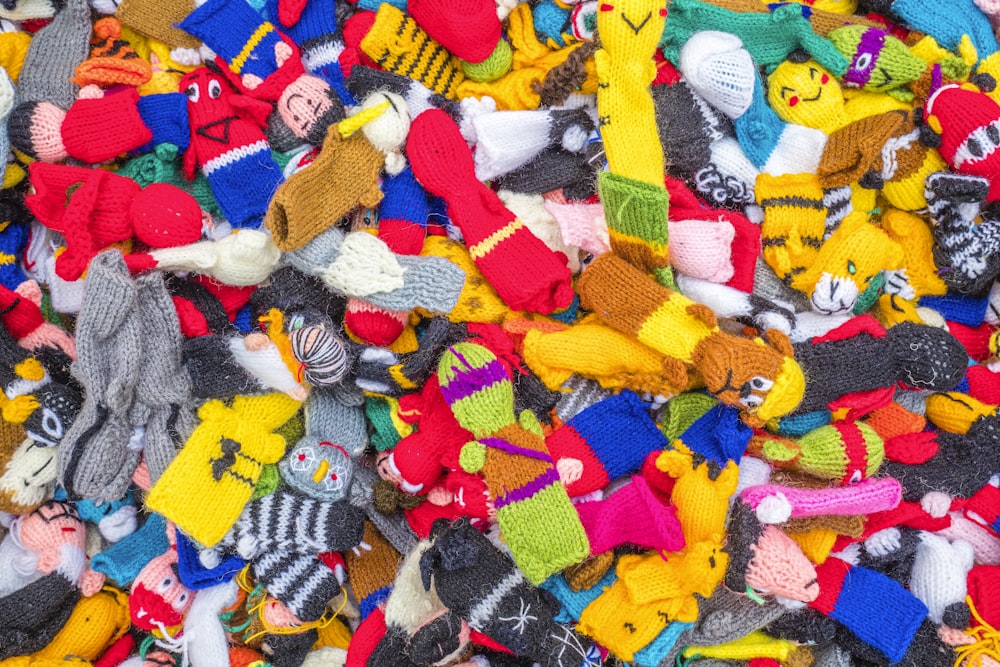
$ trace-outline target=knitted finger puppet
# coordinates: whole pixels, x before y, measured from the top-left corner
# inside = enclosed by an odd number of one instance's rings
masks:
[[[946,9],[927,0],[883,0],[872,4],[871,11],[877,11],[899,21],[913,29],[934,37],[943,47],[956,52],[963,41],[968,40],[975,48],[979,58],[985,58],[998,50],[998,44],[988,19],[984,15],[985,9],[982,2],[974,0],[958,0]]]
[[[269,146],[263,131],[270,108],[268,104],[236,93],[224,77],[207,68],[199,68],[184,76],[178,89],[186,94],[190,128],[190,144],[183,158],[184,173],[189,180],[193,179],[196,166],[205,176],[225,218],[235,227],[255,227],[260,225],[270,201],[282,179],[281,170],[271,157]]]
[[[628,473],[638,471],[649,453],[664,449],[668,443],[649,416],[638,396],[629,390],[590,405],[546,438],[546,446],[553,459],[570,496],[581,496],[607,487],[610,482]]]
[[[283,394],[272,393],[258,396],[237,396],[230,407],[218,400],[211,400],[199,407],[198,416],[201,421],[177,456],[150,491],[146,501],[148,507],[162,514],[197,541],[206,546],[214,546],[234,524],[252,495],[264,465],[277,463],[285,453],[285,438],[273,432],[299,411],[301,403]],[[202,492],[209,492],[217,500],[207,507],[199,498]]]
[[[435,93],[457,100],[459,86],[465,79],[461,61],[428,35],[415,20],[390,3],[382,3],[378,10],[374,23],[361,41],[360,48],[368,57],[390,72],[404,75],[422,83]]]
[[[921,530],[919,534],[920,543],[916,550],[910,577],[910,591],[928,607],[930,620],[935,624],[964,629],[969,623],[968,609],[966,605],[967,587],[967,577],[974,564],[974,551],[971,545],[961,539],[950,543],[946,537]]]
[[[775,467],[786,467],[804,472],[819,478],[832,480],[842,485],[851,484],[873,476],[879,469],[885,457],[885,445],[882,437],[868,424],[858,421],[839,421],[815,429],[800,438],[794,440],[764,435],[750,448],[760,450],[761,455]]]
[[[168,184],[158,184],[143,190],[134,181],[103,170],[35,162],[28,169],[34,193],[25,198],[25,204],[43,225],[64,235],[66,250],[56,259],[56,272],[66,280],[75,280],[81,277],[91,259],[108,246],[130,241],[135,237],[152,247],[165,247],[197,241],[201,236],[202,216],[200,207],[190,195]]]
[[[664,56],[673,63],[678,63],[681,49],[694,33],[699,31],[724,29],[740,38],[756,63],[762,67],[776,66],[793,51],[800,48],[806,51],[827,70],[839,76],[847,70],[848,62],[828,40],[816,34],[798,6],[778,6],[771,13],[737,12],[698,0],[677,0],[670,5],[671,20],[667,21],[662,41]]]
[[[983,177],[942,172],[927,177],[926,186],[935,242],[934,249],[934,262],[941,270],[940,275],[949,287],[963,294],[980,295],[986,291],[1000,272],[1000,259],[997,252],[1000,247],[1000,221],[991,218],[979,220],[981,211],[991,189],[991,182]]]
[[[771,329],[766,335],[767,343],[762,339],[749,340],[722,333],[711,309],[655,283],[638,269],[622,259],[609,253],[598,258],[583,273],[578,286],[582,304],[611,326],[665,355],[663,363],[665,375],[674,386],[686,386],[688,364],[704,377],[708,390],[724,402],[740,409],[748,422],[762,423],[792,411],[799,402],[805,386],[802,372],[792,355],[791,346],[784,334]]]
[[[78,358],[75,364],[76,374],[86,389],[80,414],[66,432],[59,457],[59,480],[70,498],[83,497],[112,501],[124,496],[141,455],[131,443],[134,433],[129,415],[139,376],[138,367],[125,361],[141,353],[143,347],[140,330],[140,321],[136,311],[137,288],[119,251],[110,251],[99,254],[90,264],[84,300],[76,330]]]
[[[902,659],[910,645],[922,620],[927,614],[927,607],[900,584],[877,571],[853,565],[837,557],[832,557],[816,567],[820,593],[816,599],[808,603],[810,607],[835,620],[859,639],[878,651],[891,663]],[[893,609],[893,614],[883,613],[887,609]]]
[[[706,543],[687,546],[684,551],[668,554],[652,551],[639,555],[623,555],[616,566],[618,579],[582,610],[577,630],[605,646],[619,658],[631,661],[638,651],[652,642],[671,621],[692,622],[698,618],[698,596],[709,598],[724,576],[729,557],[720,547]]]
[[[362,413],[356,408],[350,411],[340,401],[324,392],[312,392],[307,405],[306,434],[278,465],[284,481],[302,493],[319,500],[334,501],[341,499],[346,495],[352,481],[353,471],[351,454],[364,448],[357,445],[365,440],[365,426]],[[326,413],[317,417],[317,412]]]
[[[883,471],[899,480],[904,488],[904,499],[910,501],[920,500],[927,492],[938,491],[957,498],[970,498],[988,484],[1000,465],[995,449],[987,445],[1000,429],[1000,416],[990,415],[974,420],[964,435],[939,430],[936,438],[939,445],[937,454],[924,463],[913,465],[889,461],[884,464]],[[971,457],[983,462],[982,467],[977,465],[974,470],[967,467],[958,468]]]
[[[358,129],[391,105],[387,104],[370,109],[328,128],[321,150],[316,158],[307,168],[295,173],[280,187],[268,206],[265,224],[272,234],[276,245],[286,252],[302,248],[341,218],[357,207],[375,208],[384,196],[378,186],[378,176],[384,165],[385,157]]]
[[[496,356],[485,347],[469,343],[460,343],[451,347],[441,358],[438,371],[442,392],[460,425],[478,438],[462,447],[460,463],[467,472],[482,471],[497,511],[497,522],[517,564],[529,581],[539,583],[559,570],[582,561],[590,552],[587,537],[541,437],[517,423],[514,413],[514,394],[509,376]]]
[[[424,590],[433,589],[446,607],[468,622],[471,628],[484,634],[518,656],[531,658],[548,667],[574,667],[594,664],[595,657],[594,647],[570,629],[553,621],[554,613],[546,598],[526,580],[523,570],[519,569],[482,534],[465,520],[448,525],[442,521],[435,525],[433,545],[421,556],[420,567]]]
[[[87,556],[83,548],[85,536],[84,525],[76,515],[71,505],[50,501],[30,515],[23,515],[12,527],[26,548],[38,553],[36,568],[45,575],[0,599],[0,611],[8,615],[0,633],[0,659],[33,653],[47,646],[65,625],[82,594],[88,597],[98,593],[105,578],[87,567]]]
[[[806,377],[806,389],[797,412],[807,412],[826,409],[828,404],[846,394],[894,386],[899,383],[908,388],[947,391],[961,382],[966,367],[967,355],[963,347],[950,333],[934,327],[906,322],[897,325],[886,331],[871,318],[856,318],[824,337],[795,345],[795,357]],[[849,383],[843,379],[848,371],[852,378]]]
[[[187,588],[182,582],[177,572],[178,555],[176,545],[172,543],[168,550],[152,559],[145,565],[132,582],[129,593],[129,611],[133,625],[148,631],[158,630],[165,635],[171,630],[181,625],[187,612],[194,600],[195,592]]]
[[[78,656],[81,660],[94,661],[109,647],[127,632],[130,626],[128,610],[128,599],[126,594],[114,588],[106,586],[93,596],[82,599],[77,603],[65,625],[46,647],[31,656],[37,660],[63,661],[66,656]]]
[[[738,499],[734,504],[727,528],[729,533],[726,550],[729,555],[729,567],[725,582],[731,591],[742,592],[749,588],[761,595],[773,595],[779,602],[798,603],[814,601],[820,592],[816,578],[816,571],[797,544],[776,526],[761,524],[751,508]]]
[[[834,314],[852,311],[862,293],[866,291],[883,270],[898,268],[903,256],[902,249],[885,234],[869,222],[864,213],[851,211],[844,217],[846,201],[834,191],[827,192],[822,189],[818,177],[811,174],[786,175],[778,177],[763,174],[757,178],[756,194],[758,203],[764,210],[764,220],[761,226],[764,260],[786,284],[808,295],[812,309],[823,314]]]
[[[460,228],[472,259],[506,304],[516,310],[526,310],[546,314],[567,307],[572,299],[571,276],[564,257],[552,251],[526,228],[502,203],[497,195],[476,179],[472,155],[457,126],[445,112],[433,108],[419,115],[412,125],[407,141],[407,153],[415,176],[428,192],[446,200],[451,221]],[[510,273],[514,260],[531,263],[533,269],[530,275]]]
[[[128,42],[122,38],[121,24],[116,18],[106,17],[95,22],[90,57],[76,68],[75,82],[81,87],[93,84],[106,87],[122,84],[137,87],[149,81],[152,76],[152,69],[149,63],[140,57]]]
[[[348,550],[358,546],[362,540],[365,524],[363,512],[346,501],[332,502],[318,501],[284,489],[250,502],[229,533],[216,545],[216,549],[237,552],[240,557],[250,562],[257,581],[265,585],[271,595],[277,598],[301,621],[314,621],[321,617],[329,600],[341,589],[335,572],[316,556],[321,553]]]
[[[512,58],[511,47],[502,37],[503,27],[497,14],[495,3],[480,0],[464,3],[458,6],[450,6],[438,0],[418,0],[408,4],[407,9],[420,26],[434,39],[462,61],[464,73],[474,81],[491,81],[499,78],[510,70]]]
[[[59,450],[55,447],[48,447],[27,438],[11,451],[0,452],[0,511],[21,514],[29,513],[51,498],[57,476],[56,458]]]
[[[17,341],[19,346],[32,352],[47,346],[56,347],[72,359],[76,359],[76,347],[72,336],[55,324],[45,321],[40,308],[42,301],[42,291],[37,282],[33,280],[25,280],[13,290],[8,289],[0,284],[0,320],[8,331]]]

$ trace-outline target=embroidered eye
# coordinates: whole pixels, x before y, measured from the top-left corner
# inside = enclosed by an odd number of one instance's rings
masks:
[[[167,577],[162,580],[156,590],[161,594],[167,590],[173,585],[174,581],[172,577]]]
[[[855,275],[857,270],[855,265],[853,261],[849,260],[848,261],[847,266],[847,270],[850,275]]]
[[[774,383],[772,380],[761,376],[755,376],[750,379],[749,383],[752,389],[763,391],[768,391],[773,387]]]
[[[200,89],[197,83],[192,83],[186,88],[185,93],[191,102],[197,103],[200,98]]]
[[[754,410],[758,408],[762,405],[763,401],[760,397],[754,394],[751,394],[745,397],[744,397],[739,400],[740,404],[749,409]]]
[[[211,99],[218,99],[221,95],[222,90],[221,85],[217,80],[210,80],[208,87],[208,94]]]
[[[868,69],[872,62],[872,53],[865,53],[860,55],[857,59],[855,64],[854,69],[863,71]]]
[[[178,610],[184,606],[188,599],[188,595],[186,591],[178,597],[172,606],[173,606],[175,610]]]

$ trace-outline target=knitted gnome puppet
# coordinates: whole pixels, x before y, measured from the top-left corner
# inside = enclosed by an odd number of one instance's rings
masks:
[[[0,656],[4,658],[32,653],[45,647],[64,625],[81,595],[89,597],[97,593],[103,584],[104,576],[89,569],[84,549],[85,527],[71,505],[49,501],[30,514],[22,516],[14,528],[24,547],[38,554],[36,568],[45,575],[0,599],[0,608],[8,615],[0,634]]]
[[[420,557],[420,571],[425,590],[433,589],[447,608],[468,622],[469,626],[505,647],[517,656],[530,658],[548,667],[574,667],[594,664],[594,647],[571,629],[555,622],[550,599],[526,580],[522,571],[481,533],[463,519],[449,525],[444,521],[436,522],[433,533],[434,543]]]
[[[190,128],[190,144],[184,155],[184,173],[191,181],[196,167],[205,175],[225,218],[235,227],[255,227],[260,225],[269,203],[281,180],[281,170],[273,160],[262,128],[266,126],[270,104],[237,93],[225,77],[208,67],[195,69],[181,79],[179,90],[186,94]]]
[[[762,424],[771,418],[791,412],[799,404],[805,384],[801,369],[793,357],[791,345],[785,335],[773,329],[765,333],[766,339],[744,339],[721,331],[714,313],[706,306],[697,304],[679,293],[655,283],[640,270],[611,252],[596,259],[583,273],[579,285],[582,304],[615,329],[636,337],[639,341],[665,355],[662,365],[670,383],[678,387],[686,386],[689,363],[704,379],[708,390],[721,400],[740,409],[748,422]]]
[[[953,388],[961,381],[966,369],[967,355],[965,350],[951,334],[935,327],[905,322],[886,330],[871,317],[863,316],[852,320],[823,337],[795,345],[795,357],[807,378],[805,392],[797,411],[801,413],[827,409],[828,404],[846,394],[894,386],[898,383],[910,388],[946,391]]]
[[[442,393],[460,425],[478,438],[462,447],[459,463],[466,472],[482,471],[497,511],[497,520],[506,542],[511,546],[514,559],[530,581],[539,582],[565,567],[582,561],[589,553],[587,537],[545,446],[536,421],[531,431],[515,420],[512,382],[500,361],[488,348],[470,343],[460,343],[451,347],[441,358],[438,371]],[[533,420],[531,412],[523,412],[521,419],[530,424]]]
[[[210,0],[195,9],[180,25],[182,29],[199,38],[217,54],[216,63],[226,77],[253,98],[276,102],[275,111],[286,127],[298,138],[315,145],[322,143],[328,128],[344,118],[343,103],[329,83],[322,78],[305,73],[302,56],[296,43],[244,2],[229,0]],[[309,11],[306,19],[324,20],[324,11]]]

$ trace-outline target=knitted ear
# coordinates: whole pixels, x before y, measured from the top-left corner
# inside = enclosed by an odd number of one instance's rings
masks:
[[[430,591],[432,583],[432,578],[434,570],[440,562],[440,554],[435,544],[433,545],[421,555],[419,565],[421,580],[425,591]]]
[[[918,130],[921,143],[931,148],[940,148],[942,144],[941,136],[931,126],[936,125],[940,129],[940,123],[935,115],[931,115],[926,118],[926,123],[919,123],[919,120],[923,118],[922,114],[915,114],[915,117],[918,121]]]
[[[777,329],[768,329],[764,334],[765,340],[776,350],[785,356],[790,357],[794,357],[794,351],[789,337],[783,332]]]
[[[996,88],[997,82],[994,76],[986,72],[980,72],[970,76],[968,80],[971,83],[977,86],[982,92],[987,93],[993,92]]]

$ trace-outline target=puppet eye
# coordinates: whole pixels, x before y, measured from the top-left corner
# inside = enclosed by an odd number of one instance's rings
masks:
[[[865,53],[860,55],[857,59],[855,64],[854,69],[863,71],[868,69],[871,64],[872,60],[872,53]]]
[[[749,396],[744,397],[739,400],[740,404],[747,408],[751,409],[755,409],[759,408],[763,401],[760,397],[754,394],[747,395]]]
[[[761,376],[755,376],[750,379],[749,383],[752,389],[763,391],[768,391],[773,387],[774,383],[772,380]]]
[[[974,157],[978,158],[983,156],[984,152],[980,143],[975,137],[970,137],[967,143],[967,148],[969,153]]]
[[[157,589],[158,592],[162,593],[169,589],[173,585],[174,581],[172,577],[167,577],[162,580]]]
[[[217,80],[211,80],[208,85],[208,94],[211,99],[218,99],[221,95],[222,90],[221,85]]]
[[[847,270],[850,275],[855,275],[857,271],[856,266],[853,261],[849,260],[848,261],[847,266]]]
[[[200,91],[199,87],[197,83],[192,83],[186,88],[185,92],[191,102],[197,103],[200,98]]]

